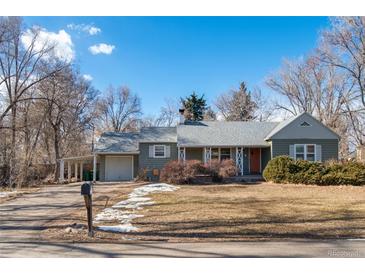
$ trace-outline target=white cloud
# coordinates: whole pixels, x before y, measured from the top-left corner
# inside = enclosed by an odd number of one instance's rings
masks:
[[[113,45],[109,45],[104,43],[100,43],[89,47],[89,51],[94,55],[101,54],[105,54],[110,55],[115,48],[115,46]]]
[[[83,77],[86,81],[92,81],[93,79],[93,77],[92,76],[88,74],[84,74]]]
[[[39,32],[37,40],[34,47],[35,50],[41,50],[44,45],[52,46],[54,47],[52,52],[53,56],[54,56],[64,61],[69,62],[73,60],[75,54],[71,37],[66,31],[62,29],[58,32],[50,32],[43,28],[38,29],[38,33]],[[29,29],[22,35],[21,40],[24,46],[27,47],[30,45],[35,34],[35,32]],[[47,58],[48,56],[44,56]]]
[[[67,27],[72,30],[74,30],[80,32],[84,32],[90,35],[95,35],[101,32],[101,29],[90,24],[75,24],[71,23],[73,24],[68,24]]]

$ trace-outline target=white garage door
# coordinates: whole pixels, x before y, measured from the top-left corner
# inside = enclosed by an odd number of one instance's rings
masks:
[[[106,156],[105,165],[105,177],[106,181],[121,181],[132,180],[133,178],[133,157],[131,156]]]

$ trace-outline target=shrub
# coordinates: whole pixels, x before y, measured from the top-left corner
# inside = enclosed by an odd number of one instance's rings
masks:
[[[269,161],[263,172],[263,176],[266,181],[271,181],[277,183],[287,183],[289,180],[290,169],[294,167],[293,166],[294,160],[287,156],[278,156]]]
[[[169,183],[191,183],[197,175],[201,175],[203,174],[212,176],[212,182],[221,182],[225,178],[230,177],[235,175],[236,171],[236,167],[233,160],[228,160],[221,161],[217,160],[213,160],[208,164],[203,164],[197,160],[190,160],[185,162],[173,161],[166,164],[161,171],[160,180],[165,181]]]
[[[182,183],[186,182],[190,179],[185,172],[185,165],[183,162],[175,161],[170,161],[162,168],[160,176],[160,180],[165,181],[168,183]]]
[[[325,173],[326,172],[324,167],[322,163],[316,162],[311,162],[303,160],[298,160],[294,162],[292,162],[289,166],[289,174],[287,175],[287,179],[290,183],[301,184],[315,184],[319,182],[320,182],[322,177]]]
[[[199,174],[206,174],[207,172],[205,167],[202,163],[201,161],[197,160],[189,160],[185,162],[186,169],[185,171],[193,176],[195,176]]]
[[[229,159],[221,161],[220,161],[216,159],[210,161],[210,163],[205,164],[205,167],[208,175],[212,176],[212,181],[215,182],[220,182],[225,178],[227,178],[235,175],[236,173],[236,167],[233,160],[229,160]]]
[[[320,184],[325,185],[365,185],[365,165],[361,163],[355,162],[333,162],[326,164],[326,173],[322,176]]]
[[[175,161],[171,161],[166,164],[161,171],[160,180],[165,181],[169,183],[191,183],[195,177],[199,174],[206,174],[207,172],[204,166],[200,161],[196,160],[191,160],[183,162]]]
[[[277,183],[311,184],[322,185],[365,185],[365,164],[354,162],[345,162],[331,161],[326,163],[312,162],[301,160],[295,161],[286,156],[280,156],[272,159],[268,164],[263,173],[265,180]]]
[[[139,170],[137,175],[135,179],[136,182],[141,182],[148,181],[147,173],[147,169],[145,168],[143,169],[141,169]]]
[[[235,163],[233,160],[228,159],[222,161],[221,164],[219,172],[219,176],[223,177],[221,178],[226,178],[231,177],[235,175],[237,170]]]

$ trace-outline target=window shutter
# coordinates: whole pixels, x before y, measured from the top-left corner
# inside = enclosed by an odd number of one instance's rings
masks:
[[[295,158],[294,152],[295,154],[294,149],[294,145],[290,145],[289,148],[289,155],[292,159],[296,159]]]
[[[165,148],[165,154],[166,152],[165,158],[170,158],[171,156],[171,152],[170,145],[166,145]]]
[[[322,156],[321,145],[316,145],[316,151],[315,160],[321,162],[322,162]]]
[[[149,148],[149,156],[150,158],[154,158],[154,149],[153,145],[150,145]]]

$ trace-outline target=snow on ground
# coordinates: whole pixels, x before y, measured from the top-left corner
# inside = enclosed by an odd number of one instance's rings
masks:
[[[137,230],[137,228],[132,225],[129,222],[128,224],[124,224],[113,226],[98,226],[98,229],[101,230],[111,232],[117,232],[121,233],[125,232],[129,232]]]
[[[100,230],[113,232],[126,232],[135,231],[139,229],[131,224],[132,220],[136,218],[143,217],[143,215],[135,214],[134,211],[142,209],[144,206],[148,206],[154,204],[151,198],[145,196],[152,193],[163,192],[169,192],[174,191],[179,188],[165,183],[155,183],[139,187],[134,189],[128,196],[129,198],[126,200],[121,201],[109,208],[104,209],[103,211],[96,215],[95,220],[96,223],[117,221],[121,225],[109,226],[100,226],[98,227]]]
[[[130,199],[131,198],[136,197],[141,197],[147,195],[151,193],[162,192],[170,191],[174,191],[178,189],[178,187],[174,186],[164,183],[154,183],[156,184],[151,184],[144,186],[136,188],[133,192],[129,194]]]
[[[13,194],[15,194],[18,192],[16,191],[8,191],[6,192],[0,192],[0,198],[8,197],[9,196]]]
[[[111,207],[114,208],[118,208],[135,209],[140,209],[144,206],[149,205],[155,204],[154,203],[151,198],[143,197],[133,197],[135,198],[130,198],[124,201],[122,201]]]

